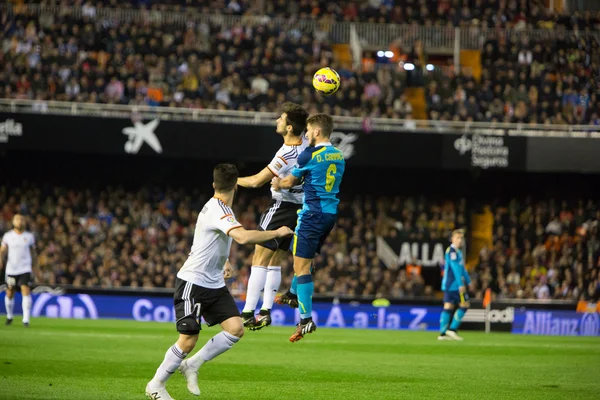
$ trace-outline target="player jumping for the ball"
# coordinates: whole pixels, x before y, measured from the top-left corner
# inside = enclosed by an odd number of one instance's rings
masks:
[[[293,187],[303,182],[304,192],[304,199],[303,206],[298,215],[298,221],[292,243],[292,250],[294,257],[294,269],[295,275],[290,293],[286,294],[288,298],[296,293],[302,319],[290,339],[291,343],[302,339],[305,334],[310,333],[316,330],[316,326],[312,319],[312,298],[314,290],[314,285],[311,273],[311,265],[316,253],[320,252],[321,247],[334,226],[337,219],[337,209],[339,202],[337,196],[345,168],[345,160],[342,152],[331,144],[329,139],[333,129],[333,121],[331,117],[325,114],[316,114],[307,119],[307,137],[309,141],[309,146],[298,158],[298,163],[289,176],[284,179],[274,178],[272,184],[273,189],[280,190]]]
[[[248,282],[246,302],[242,312],[242,318],[244,326],[252,330],[258,330],[271,324],[270,311],[281,282],[281,264],[287,258],[291,242],[291,236],[280,239],[275,239],[256,245],[252,263],[251,273]],[[299,155],[309,144],[302,134],[305,130],[308,113],[302,106],[292,103],[285,103],[282,108],[282,112],[277,121],[276,133],[283,137],[284,143],[267,166],[256,175],[238,178],[238,185],[249,188],[258,188],[269,182],[275,177],[284,178],[288,176],[296,163]],[[296,225],[297,215],[302,205],[303,197],[302,184],[279,191],[272,190],[272,199],[268,209],[262,214],[259,225],[259,230],[275,230],[283,226],[287,226],[294,229]],[[261,292],[264,288],[263,303],[258,317],[255,317],[255,311]]]
[[[444,276],[442,280],[442,290],[444,293],[444,308],[440,317],[440,335],[437,340],[445,340],[449,339],[460,340],[464,340],[456,333],[459,327],[463,317],[469,307],[469,299],[466,288],[471,282],[468,272],[465,268],[463,256],[461,248],[464,240],[464,232],[461,228],[452,232],[452,245],[446,250],[444,272]],[[455,305],[459,306],[452,317],[452,311]]]

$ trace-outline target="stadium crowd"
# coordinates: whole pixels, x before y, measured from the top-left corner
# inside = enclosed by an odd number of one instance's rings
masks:
[[[83,3],[81,16],[76,17],[66,6],[61,13],[34,14],[26,10],[11,17],[6,13],[1,16],[0,29],[3,33],[0,76],[1,98],[37,99],[41,110],[46,100],[54,100],[196,108],[272,111],[285,100],[303,104],[311,111],[363,117],[412,118],[412,107],[404,94],[406,73],[395,64],[385,66],[373,57],[361,71],[347,68],[336,63],[326,28],[305,32],[293,19],[289,25],[279,26],[269,22],[252,26],[235,25],[227,27],[202,23],[183,26],[173,22],[155,23],[151,15],[142,22],[96,17],[96,10],[103,2]],[[491,41],[484,44],[481,81],[477,81],[468,67],[456,74],[448,67],[441,73],[427,73],[419,83],[425,85],[429,119],[437,120],[507,121],[533,123],[565,123],[600,124],[598,69],[600,65],[598,43],[592,36],[578,36],[566,32],[563,40],[528,38],[523,34],[516,39]],[[524,13],[534,26],[552,29],[559,23],[570,29],[584,30],[598,26],[598,16],[555,16],[525,1],[478,1],[472,8],[460,8],[457,2],[441,2],[443,12],[465,14],[459,21],[475,21],[480,9],[488,13],[494,8],[475,6],[496,3],[503,6],[492,17],[507,23]],[[377,20],[383,18],[363,10],[414,10],[424,14],[429,2],[405,2],[324,3],[319,1],[285,2],[265,2],[272,15],[289,14],[284,7],[296,5],[299,16],[317,15],[321,18],[346,19],[344,10],[358,7],[358,15]],[[228,2],[195,1],[154,3],[141,1],[133,4],[160,10],[168,5],[197,6],[209,13],[218,9],[235,14],[252,9],[251,2],[233,0]],[[343,83],[338,93],[324,98],[315,94],[310,85],[313,72],[324,66],[331,66],[340,73]],[[409,61],[419,60],[421,70],[427,61],[427,49],[420,51],[417,41],[414,49],[405,49]],[[106,1],[105,6],[126,6],[127,2]],[[426,24],[432,21],[418,17],[405,20]],[[435,23],[451,21],[446,14]]]
[[[134,191],[110,186],[100,192],[82,191],[64,187],[45,189],[27,183],[16,188],[0,186],[0,235],[10,228],[11,217],[17,212],[28,215],[29,228],[37,237],[39,266],[34,269],[36,284],[114,287],[173,288],[176,273],[186,259],[193,237],[197,212],[207,199],[206,194],[180,189],[161,190],[145,188]],[[502,298],[599,298],[600,243],[598,233],[599,213],[592,202],[572,209],[563,204],[559,207],[546,203],[512,203],[508,207],[496,207],[494,247],[483,249],[473,275],[475,297],[480,297],[489,286]],[[385,297],[430,296],[439,289],[424,281],[418,261],[399,269],[387,269],[377,256],[377,236],[401,237],[409,241],[445,239],[454,228],[466,227],[466,200],[436,201],[420,198],[356,197],[349,201],[342,201],[337,226],[327,240],[321,254],[315,260],[315,289],[318,294]],[[230,283],[235,294],[244,295],[251,266],[252,247],[233,244],[230,260],[237,272]],[[260,213],[267,207],[269,196],[250,197],[243,192],[233,207],[240,222],[248,229],[256,228]],[[291,283],[291,258],[283,267],[282,289]]]
[[[415,23],[426,25],[478,26],[485,25],[489,27],[553,29],[559,27],[569,29],[585,29],[600,24],[600,14],[589,11],[569,13],[566,8],[559,12],[547,8],[542,0],[353,0],[343,0],[334,2],[322,0],[302,0],[296,1],[274,0],[264,0],[260,2],[245,0],[110,0],[87,1],[83,0],[43,0],[26,2],[52,5],[73,6],[82,6],[88,15],[96,15],[98,8],[144,9],[154,12],[175,11],[196,12],[203,14],[213,14],[265,16],[272,18],[320,19],[328,21],[337,21],[406,24]]]
[[[535,202],[530,199],[519,201],[514,199],[507,205],[496,207],[494,213],[494,235],[492,248],[484,247],[480,253],[474,276],[481,296],[482,291],[489,287],[495,292],[498,298],[574,299],[600,300],[600,204],[591,200],[586,202],[580,200],[572,204],[552,200]]]

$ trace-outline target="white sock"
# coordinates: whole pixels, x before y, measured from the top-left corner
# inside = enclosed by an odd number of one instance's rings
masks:
[[[27,296],[23,296],[22,300],[23,316],[23,323],[29,323],[30,319],[31,310],[32,304],[32,299],[31,295],[25,295]]]
[[[264,288],[267,274],[267,268],[262,266],[252,266],[247,289],[246,302],[242,312],[251,312],[255,310],[258,302],[260,298],[260,294],[263,289]]]
[[[198,370],[204,362],[210,361],[219,355],[230,349],[234,344],[240,340],[240,338],[224,331],[222,331],[209,340],[196,354],[188,359],[187,364],[193,370]]]
[[[5,297],[5,304],[7,315],[7,319],[13,319],[14,315],[13,316],[14,300],[14,296],[11,300],[7,297]]]
[[[156,384],[164,385],[166,381],[170,378],[173,373],[176,372],[183,360],[188,354],[184,352],[175,344],[167,350],[164,360],[158,368],[154,377],[153,380]]]
[[[266,310],[270,310],[273,306],[274,300],[280,286],[281,280],[281,266],[269,266],[268,268],[264,290],[263,301],[262,309]]]

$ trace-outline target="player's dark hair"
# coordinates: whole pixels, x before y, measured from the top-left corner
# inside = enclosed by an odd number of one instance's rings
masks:
[[[296,136],[301,136],[306,129],[308,114],[305,108],[300,105],[291,102],[287,102],[282,105],[282,113],[286,113],[286,120],[287,124],[292,126],[292,134]]]
[[[324,137],[329,138],[333,130],[333,121],[332,117],[326,114],[316,114],[309,117],[306,122],[310,125],[319,127]]]
[[[214,186],[216,191],[221,192],[227,192],[232,190],[235,186],[237,182],[238,176],[238,171],[235,165],[223,163],[224,164],[219,164],[214,168],[213,172]]]

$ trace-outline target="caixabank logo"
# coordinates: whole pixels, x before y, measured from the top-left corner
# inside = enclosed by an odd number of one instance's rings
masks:
[[[98,312],[95,303],[89,295],[85,294],[81,294],[69,296],[57,296],[47,293],[42,293],[37,298],[34,303],[32,310],[32,316],[37,317],[44,316],[49,318],[84,319],[98,319]]]

